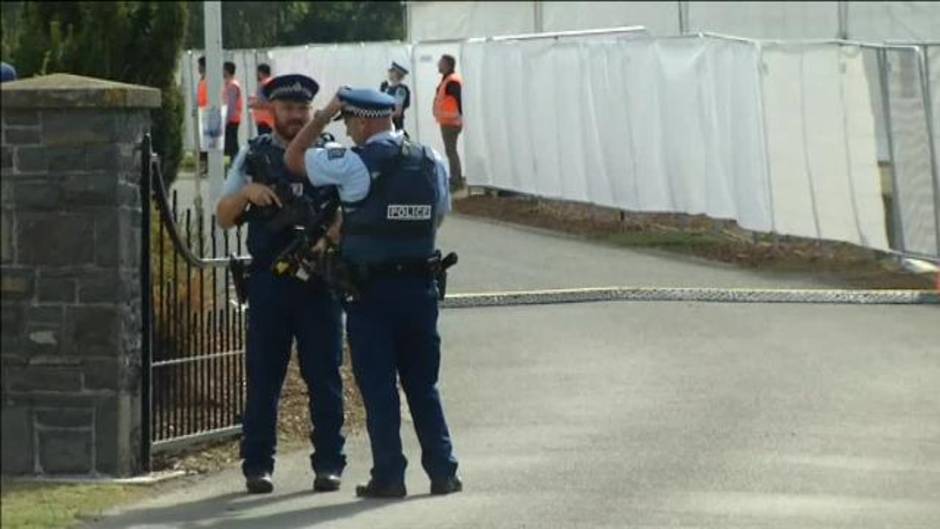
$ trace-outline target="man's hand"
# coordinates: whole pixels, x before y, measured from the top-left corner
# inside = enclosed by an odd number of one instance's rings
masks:
[[[275,204],[279,207],[283,206],[279,198],[272,188],[267,186],[255,183],[250,183],[244,186],[241,192],[246,199],[254,205],[263,207]]]
[[[298,176],[307,176],[304,160],[304,154],[312,145],[329,124],[333,117],[342,110],[343,102],[335,95],[328,105],[315,113],[313,119],[304,126],[301,130],[291,141],[286,150],[284,157],[285,164],[290,172]]]
[[[340,113],[343,107],[343,103],[336,94],[334,96],[324,109],[320,109],[315,115],[314,120],[318,120],[325,124],[329,124],[330,121]]]

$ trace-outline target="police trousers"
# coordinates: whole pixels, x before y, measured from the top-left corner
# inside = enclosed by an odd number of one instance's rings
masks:
[[[341,307],[325,288],[309,286],[293,278],[278,277],[265,268],[252,271],[248,281],[248,314],[246,358],[247,392],[241,448],[244,473],[273,472],[276,447],[278,403],[290,358],[292,341],[295,337],[301,374],[310,392],[309,412],[313,425],[310,436],[314,450],[310,461],[316,473],[341,473],[346,464],[344,449],[345,440],[341,430],[344,419],[342,382],[339,370],[342,360],[342,332]]]
[[[403,482],[407,460],[402,453],[400,403],[397,383],[398,378],[408,403],[422,452],[422,466],[432,480],[448,478],[456,473],[457,465],[437,385],[440,365],[440,338],[437,331],[438,306],[437,289],[431,279],[409,276],[389,276],[370,279],[366,285],[361,286],[358,300],[347,304],[347,330],[354,372],[363,398],[373,458],[372,479],[379,484],[397,484]]]

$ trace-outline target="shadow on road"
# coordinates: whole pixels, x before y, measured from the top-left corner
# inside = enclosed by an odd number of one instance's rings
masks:
[[[429,498],[429,494],[411,496],[398,500],[362,500],[350,497],[343,503],[317,504],[327,499],[332,502],[339,498],[334,494],[317,494],[307,491],[297,491],[288,494],[265,496],[248,496],[243,493],[232,493],[191,502],[169,506],[135,509],[92,525],[93,528],[144,527],[151,529],[164,528],[187,529],[254,529],[262,528],[295,529],[308,528],[316,524],[350,517],[359,513],[388,506],[392,504]],[[304,496],[310,501],[296,509],[276,507],[277,512],[270,512],[276,504],[288,502],[295,504]],[[264,514],[253,514],[253,510],[261,510]]]

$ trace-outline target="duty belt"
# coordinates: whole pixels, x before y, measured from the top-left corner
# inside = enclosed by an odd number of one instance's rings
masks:
[[[436,280],[440,297],[442,300],[446,292],[447,274],[447,269],[457,263],[457,254],[453,252],[449,253],[446,257],[442,257],[441,252],[437,251],[427,259],[423,261],[391,262],[370,264],[347,263],[347,267],[353,277],[354,283],[360,287],[366,284],[372,279],[409,276],[423,277]]]

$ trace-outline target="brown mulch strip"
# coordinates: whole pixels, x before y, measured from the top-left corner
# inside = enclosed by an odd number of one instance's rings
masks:
[[[474,195],[454,201],[454,211],[466,215],[482,217],[550,230],[624,247],[651,248],[733,264],[746,268],[785,272],[810,273],[852,288],[909,289],[932,289],[933,277],[910,273],[902,268],[893,256],[845,243],[812,240],[752,232],[740,228],[734,221],[716,220],[703,216],[623,212],[617,210],[584,204],[544,199],[521,195],[496,196]]]
[[[279,404],[278,429],[278,452],[282,453],[294,449],[310,448],[309,437],[311,423],[309,415],[307,388],[301,377],[295,355],[290,364]],[[189,446],[180,452],[162,453],[153,456],[153,470],[182,470],[195,473],[203,473],[214,472],[239,462],[239,442],[237,438]],[[344,385],[345,411],[345,430],[348,435],[359,431],[364,427],[365,416],[360,393],[354,380],[347,351],[341,371]]]

